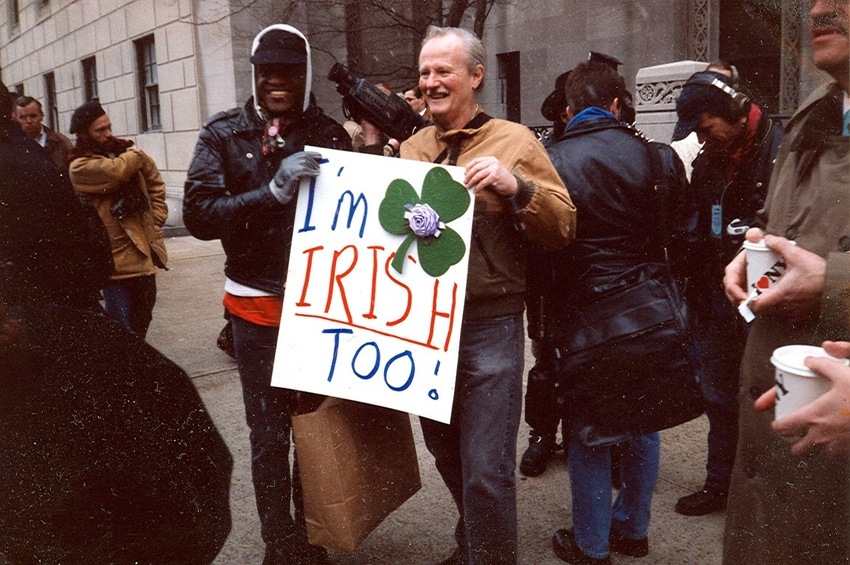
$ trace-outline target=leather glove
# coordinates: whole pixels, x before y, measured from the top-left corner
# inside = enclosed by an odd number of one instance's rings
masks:
[[[269,188],[272,194],[280,204],[286,204],[290,202],[298,188],[300,181],[305,177],[318,177],[320,170],[319,161],[321,157],[320,153],[312,151],[307,152],[302,151],[293,154],[283,159],[273,179],[269,184]]]

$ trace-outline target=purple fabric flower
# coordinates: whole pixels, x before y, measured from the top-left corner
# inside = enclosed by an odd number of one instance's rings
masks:
[[[408,204],[404,206],[408,211],[404,212],[404,218],[407,220],[411,230],[417,237],[439,237],[442,229],[445,229],[445,224],[441,222],[437,213],[427,202],[414,205]]]

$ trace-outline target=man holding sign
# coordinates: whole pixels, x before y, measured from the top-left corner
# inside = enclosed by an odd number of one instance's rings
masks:
[[[461,514],[455,533],[459,547],[446,563],[480,564],[517,563],[517,525],[515,482],[516,443],[521,411],[524,346],[523,322],[526,251],[529,244],[548,251],[565,246],[575,235],[575,209],[564,186],[541,144],[526,127],[485,115],[475,100],[483,84],[485,54],[480,39],[464,29],[431,27],[427,32],[419,57],[420,82],[435,125],[421,130],[401,145],[401,158],[466,167],[464,185],[475,193],[475,200],[465,308],[462,325],[457,377],[451,423],[446,425],[426,418],[421,419],[426,445]]]
[[[288,25],[273,25],[260,32],[254,40],[250,60],[253,65],[254,95],[242,108],[235,108],[212,117],[202,128],[186,180],[183,216],[188,229],[197,239],[221,239],[227,258],[224,306],[232,317],[235,354],[241,380],[252,453],[252,474],[263,539],[267,546],[263,565],[294,563],[309,564],[325,562],[325,550],[308,545],[297,478],[290,475],[289,458],[291,423],[290,414],[296,392],[270,386],[295,214],[295,195],[302,178],[318,176],[320,155],[303,151],[305,144],[351,151],[350,138],[343,127],[328,117],[311,101],[310,87],[312,71],[309,44],[300,32]],[[296,520],[290,514],[290,502],[295,492]]]

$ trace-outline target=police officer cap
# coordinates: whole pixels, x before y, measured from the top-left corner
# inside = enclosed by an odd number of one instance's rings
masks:
[[[623,64],[620,60],[613,56],[593,51],[590,51],[588,57],[588,61],[592,61],[604,63],[609,65],[616,71],[619,66]]]

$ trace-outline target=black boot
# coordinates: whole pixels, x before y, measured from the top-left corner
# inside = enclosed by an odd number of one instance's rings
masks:
[[[675,507],[675,511],[680,514],[688,516],[699,516],[709,514],[724,509],[726,505],[727,495],[725,491],[718,489],[706,487],[700,491],[690,495],[680,498]]]
[[[546,469],[549,461],[554,453],[556,446],[554,435],[544,435],[532,429],[529,435],[529,446],[522,456],[520,464],[520,471],[524,476],[535,477],[543,473]]]

